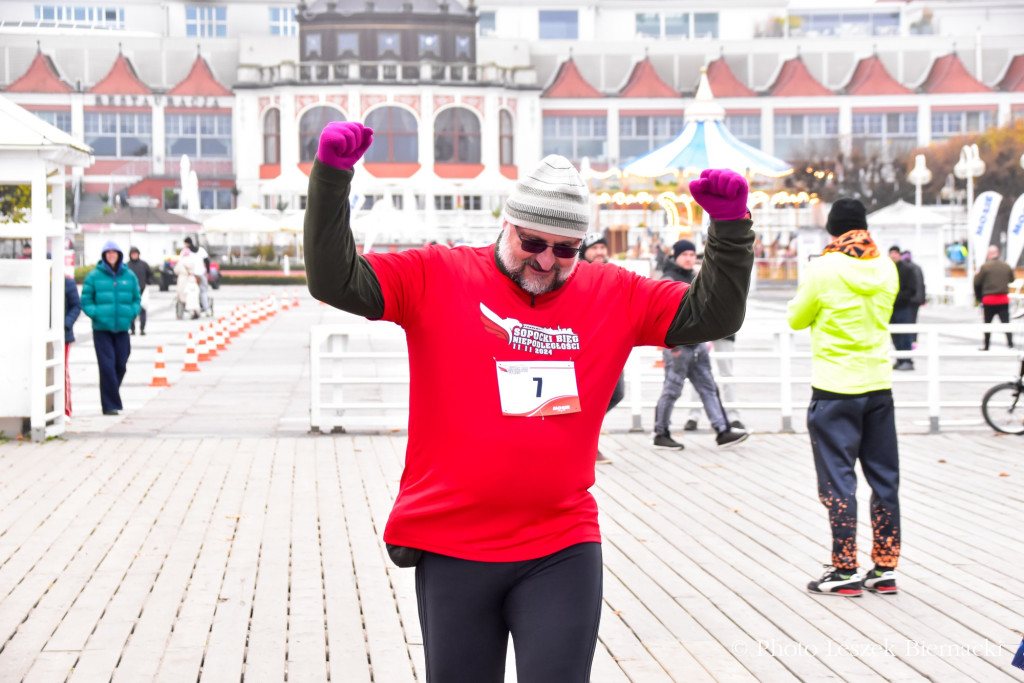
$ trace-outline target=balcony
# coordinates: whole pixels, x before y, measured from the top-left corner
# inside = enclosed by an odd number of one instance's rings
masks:
[[[503,67],[463,63],[373,61],[347,60],[336,62],[286,62],[272,66],[240,65],[238,70],[239,84],[270,85],[285,82],[328,84],[356,83],[437,84],[462,84],[466,83],[505,86],[528,86],[537,84],[537,75],[532,67]]]

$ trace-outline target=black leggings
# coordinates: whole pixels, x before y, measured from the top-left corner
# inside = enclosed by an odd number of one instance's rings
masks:
[[[518,680],[524,683],[584,683],[589,680],[598,632],[602,594],[602,559],[600,543],[576,544],[548,556],[519,562],[484,562],[464,560],[425,551],[416,568],[416,591],[424,644],[428,683],[502,683],[509,633],[514,643]]]
[[[1009,304],[983,304],[984,323],[991,323],[997,316],[1001,322],[1005,324],[1009,322]],[[990,332],[984,332],[984,348],[988,350],[990,343]],[[1012,333],[1006,332],[1007,345],[1012,348],[1013,344]]]

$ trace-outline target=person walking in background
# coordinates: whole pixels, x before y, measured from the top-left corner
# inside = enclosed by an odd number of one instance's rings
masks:
[[[911,310],[911,323],[917,323],[919,310],[926,302],[926,289],[923,271],[919,265],[912,260],[912,255],[910,250],[902,251],[901,260],[909,270],[913,278],[915,292],[915,296],[910,300]],[[912,348],[916,348],[917,332],[911,334]]]
[[[735,334],[711,343],[712,350],[716,352],[712,356],[717,367],[719,377],[730,378],[734,376],[732,358],[719,356],[718,352],[731,353],[735,350]],[[740,411],[735,407],[724,409],[731,429],[738,430],[745,430],[745,426],[741,420]],[[687,420],[684,425],[684,431],[694,431],[698,428],[701,411],[699,407],[694,406],[689,412]],[[725,401],[734,404],[737,399],[735,385],[731,383],[726,383],[722,385],[720,393],[724,395]],[[687,403],[696,399],[695,385],[691,382],[685,389]]]
[[[123,262],[123,253],[117,243],[111,240],[104,243],[101,259],[95,268],[86,276],[81,297],[82,309],[92,322],[94,344],[99,370],[99,379],[102,411],[104,415],[117,415],[123,406],[119,391],[126,369],[131,350],[128,330],[131,323],[141,310],[141,297],[138,281],[132,271]]]
[[[579,262],[579,251],[591,221],[591,200],[587,184],[566,157],[551,154],[521,174],[504,205],[496,243],[476,248],[429,246],[392,253],[358,254],[350,223],[352,170],[372,142],[372,131],[358,122],[332,122],[324,128],[310,175],[304,230],[307,282],[311,295],[325,303],[366,318],[397,323],[405,330],[409,352],[409,435],[400,487],[382,537],[396,565],[416,568],[416,591],[428,681],[502,681],[511,634],[519,680],[540,683],[589,680],[602,607],[602,553],[597,504],[589,489],[596,483],[594,457],[607,402],[634,346],[692,344],[733,334],[742,324],[752,262],[753,223],[746,216],[747,182],[730,170],[708,170],[689,185],[692,197],[711,217],[703,275],[691,285],[649,279],[610,264]]]
[[[896,593],[896,569],[900,552],[899,463],[887,326],[900,283],[894,261],[881,256],[867,229],[866,212],[861,201],[843,197],[834,203],[825,226],[832,238],[821,257],[809,262],[793,299],[788,304],[788,322],[793,330],[810,328],[812,355],[811,394],[807,423],[817,477],[819,499],[827,509],[832,533],[832,557],[821,578],[807,584],[810,593],[854,597],[866,590],[882,593]],[[871,489],[872,557],[875,567],[863,575],[858,572],[856,536],[857,512],[857,460]]]
[[[202,311],[209,311],[209,283],[208,279],[209,255],[206,249],[199,245],[190,237],[185,237],[184,242],[185,246],[179,256],[179,262],[187,258],[190,260],[187,266],[190,272],[197,280],[199,287],[199,305]],[[197,313],[194,317],[199,317]]]
[[[699,395],[712,426],[716,432],[716,441],[719,446],[726,447],[743,441],[750,435],[746,432],[731,429],[711,369],[707,343],[699,343],[663,349],[665,378],[662,391],[656,406],[654,431],[651,443],[656,447],[682,449],[684,445],[678,442],[671,436],[670,423],[675,404],[682,392],[686,379],[690,380]],[[696,276],[694,268],[696,261],[695,245],[691,241],[683,239],[673,245],[673,258],[664,264],[663,279],[692,283]]]
[[[580,251],[580,255],[587,263],[608,263],[610,258],[606,239],[603,233],[591,233],[584,237]],[[621,402],[625,394],[624,370],[620,375],[605,413],[609,412]],[[613,461],[598,448],[595,461],[599,464],[609,464]]]
[[[898,278],[898,292],[895,299],[890,324],[909,324],[913,322],[916,306],[912,303],[918,299],[915,277],[911,269],[901,258],[901,249],[894,244],[889,250],[889,257],[896,267]],[[911,351],[913,347],[913,335],[909,333],[891,333],[892,344],[898,352]],[[897,358],[893,366],[895,370],[905,371],[914,370],[913,360],[909,358]]]
[[[69,368],[69,352],[71,344],[75,341],[73,326],[82,311],[81,299],[72,273],[65,275],[65,287],[64,304],[65,308],[64,321],[65,343],[65,373],[64,380],[65,414],[66,418],[70,418],[72,414],[71,386]]]
[[[987,253],[987,259],[975,275],[973,283],[976,297],[983,307],[984,322],[989,323],[997,317],[1004,324],[1009,321],[1009,284],[1014,281],[1015,275],[1012,267],[1000,258],[1000,248],[995,245],[989,245]],[[978,350],[987,351],[990,345],[990,332],[984,332],[984,345]],[[1006,338],[1008,347],[1013,348],[1013,334],[1007,331]]]
[[[140,335],[146,335],[147,310],[149,297],[146,293],[148,285],[156,283],[156,278],[150,266],[147,262],[140,259],[140,250],[134,246],[130,248],[128,266],[136,277],[140,288],[140,312],[138,318]],[[135,321],[133,318],[130,328],[130,334],[135,334]]]

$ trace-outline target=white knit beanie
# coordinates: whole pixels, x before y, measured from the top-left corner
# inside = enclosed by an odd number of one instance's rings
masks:
[[[505,202],[502,218],[513,225],[569,238],[584,238],[590,223],[589,209],[590,205],[588,188],[580,174],[566,158],[558,155],[548,155],[535,168],[517,182],[512,193]]]

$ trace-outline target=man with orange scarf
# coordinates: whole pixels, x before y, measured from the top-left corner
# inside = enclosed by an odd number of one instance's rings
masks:
[[[807,421],[817,475],[819,499],[827,507],[832,534],[832,560],[819,580],[811,581],[806,588],[812,593],[856,598],[865,590],[886,594],[897,591],[895,571],[900,551],[899,463],[892,391],[892,367],[889,360],[888,324],[898,288],[896,265],[881,254],[867,230],[866,211],[861,201],[843,197],[834,203],[825,228],[833,238],[820,257],[809,263],[794,298],[788,303],[788,321],[793,330],[810,327],[812,352],[812,392]],[[872,492],[871,507],[873,569],[861,575],[856,557],[857,483],[855,464],[858,459]]]

